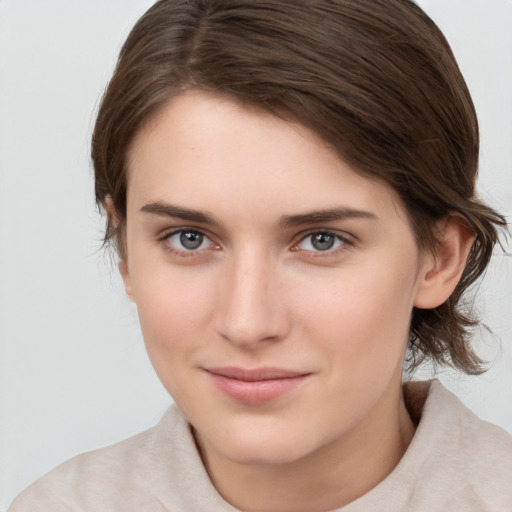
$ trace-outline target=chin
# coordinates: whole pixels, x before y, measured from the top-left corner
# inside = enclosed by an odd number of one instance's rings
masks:
[[[292,463],[307,456],[319,448],[314,442],[310,442],[300,435],[290,435],[290,432],[280,432],[277,428],[272,431],[266,432],[250,433],[231,435],[214,440],[215,450],[234,463],[242,465],[258,465],[262,466],[283,465]]]

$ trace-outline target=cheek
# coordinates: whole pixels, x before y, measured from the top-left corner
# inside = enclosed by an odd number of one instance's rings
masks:
[[[195,389],[189,389],[190,375],[190,367],[194,365],[194,359],[205,333],[205,321],[207,301],[203,301],[200,293],[192,291],[192,287],[171,281],[164,285],[162,281],[153,281],[148,284],[138,302],[139,319],[148,356],[157,375],[168,393],[177,401],[180,397],[189,396]]]
[[[138,275],[133,286],[137,304],[139,317],[145,343],[150,357],[158,374],[160,366],[179,366],[179,358],[186,353],[191,352],[198,346],[206,335],[206,327],[210,322],[215,301],[212,297],[214,293],[207,281],[191,273],[179,273],[167,271],[155,272],[148,271]]]
[[[388,359],[390,365],[395,365],[401,358],[407,342],[414,295],[414,270],[413,265],[400,267],[387,265],[385,271],[375,266],[366,266],[358,270],[350,269],[324,282],[322,287],[314,286],[308,287],[312,293],[301,295],[308,298],[302,305],[302,318],[307,319],[304,324],[309,337],[313,336],[330,351],[332,360],[349,369],[360,371],[364,365],[372,366],[381,365]]]

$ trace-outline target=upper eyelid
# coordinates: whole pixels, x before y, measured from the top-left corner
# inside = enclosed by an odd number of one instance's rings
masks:
[[[311,229],[296,235],[295,239],[297,243],[307,238],[312,235],[320,233],[332,235],[340,239],[349,243],[353,243],[356,239],[355,236],[343,231],[337,231],[339,230],[325,228],[323,229]]]
[[[209,241],[211,246],[218,246],[219,244],[213,240],[211,236],[204,232],[205,231],[200,229],[189,227],[182,227],[178,228],[172,228],[165,230],[156,238],[159,243],[164,243],[166,242],[170,245],[174,245],[169,242],[170,238],[175,235],[184,232],[194,232],[199,234]],[[196,250],[192,250],[189,252],[200,252],[208,248],[203,249]]]
[[[312,255],[309,257],[322,258],[326,258],[333,257],[350,249],[356,245],[356,240],[347,234],[343,234],[334,230],[324,229],[316,229],[308,232],[293,242],[290,248],[290,251],[295,252],[300,252],[306,255]],[[341,242],[339,246],[324,251],[300,248],[299,245],[305,241],[309,237],[317,233],[329,234],[336,237]]]
[[[178,233],[183,232],[195,232],[200,234],[211,240],[212,240],[212,235],[211,235],[203,229],[192,226],[179,226],[181,227],[169,228],[162,230],[158,236],[158,240],[164,240]]]
[[[198,257],[208,251],[219,247],[217,243],[209,236],[199,229],[193,228],[182,227],[178,228],[173,228],[165,230],[162,233],[157,239],[158,243],[163,246],[164,250],[183,257]],[[194,249],[181,248],[168,240],[181,232],[195,232],[201,235],[210,242],[208,246],[209,247]]]
[[[294,235],[291,243],[292,247],[298,244],[314,234],[321,233],[331,234],[347,244],[354,244],[356,240],[356,236],[349,234],[349,233],[327,228],[315,228],[311,229],[308,229]],[[208,230],[194,226],[181,226],[164,229],[158,236],[158,241],[163,241],[178,233],[186,231],[190,231],[199,233],[210,240],[214,245],[221,245],[216,239],[216,237],[208,232]]]

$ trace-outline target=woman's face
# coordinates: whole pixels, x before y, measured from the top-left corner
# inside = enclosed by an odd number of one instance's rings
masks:
[[[302,459],[333,443],[343,443],[355,433],[369,430],[385,421],[386,414],[396,414],[404,353],[407,343],[411,312],[421,284],[422,263],[407,217],[395,193],[387,186],[358,175],[307,129],[217,96],[194,92],[174,98],[136,137],[129,156],[126,239],[128,260],[121,267],[127,290],[136,303],[148,353],[159,377],[198,434],[204,449],[215,457],[245,464],[279,464]]]

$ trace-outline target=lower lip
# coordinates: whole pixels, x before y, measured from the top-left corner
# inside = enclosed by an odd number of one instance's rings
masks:
[[[255,381],[246,381],[232,378],[216,374],[210,373],[212,379],[215,386],[226,395],[235,400],[246,404],[255,405],[269,402],[295,389],[307,379],[308,375],[303,375],[295,377],[274,379]]]

